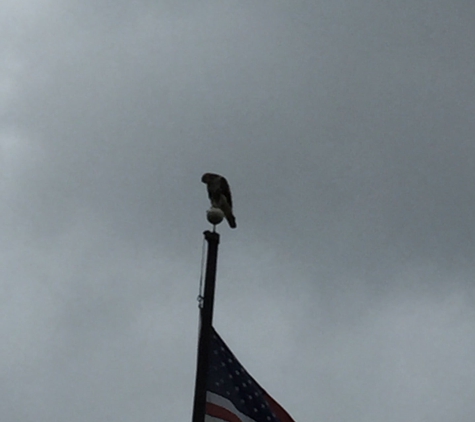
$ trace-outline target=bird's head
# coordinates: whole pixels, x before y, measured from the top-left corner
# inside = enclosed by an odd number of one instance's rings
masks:
[[[206,173],[202,176],[201,180],[203,183],[208,184],[210,183],[218,177],[220,177],[216,174],[210,173]]]

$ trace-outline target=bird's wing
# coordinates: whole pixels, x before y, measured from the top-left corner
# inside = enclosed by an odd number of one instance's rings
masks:
[[[232,208],[232,198],[231,193],[228,182],[227,181],[224,177],[221,176],[220,183],[220,188],[221,192],[225,197],[230,207]]]

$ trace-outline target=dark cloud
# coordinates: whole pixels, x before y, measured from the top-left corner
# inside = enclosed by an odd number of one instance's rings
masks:
[[[223,225],[215,321],[217,328],[248,369],[299,420],[394,421],[416,419],[469,421],[473,411],[474,306],[473,270],[474,146],[474,9],[470,2],[430,1],[293,3],[137,2],[37,1],[6,3],[8,14],[1,18],[0,107],[1,183],[3,321],[0,325],[5,344],[0,348],[4,420],[129,420],[187,419],[191,413],[196,351],[197,310],[196,305],[204,214],[208,204],[201,174],[208,171],[226,174],[233,191],[238,230],[231,232]]]

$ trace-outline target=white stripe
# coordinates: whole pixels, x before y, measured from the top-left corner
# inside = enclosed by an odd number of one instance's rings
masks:
[[[214,393],[207,391],[207,402],[217,405],[226,409],[235,414],[244,422],[256,422],[255,420],[245,415],[235,408],[232,402],[225,398]],[[212,418],[209,422],[221,421],[220,419]],[[208,422],[207,418],[205,422]]]

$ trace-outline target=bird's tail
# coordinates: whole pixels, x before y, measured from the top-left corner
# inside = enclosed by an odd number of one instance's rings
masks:
[[[222,197],[219,204],[220,209],[222,210],[228,223],[231,228],[235,228],[237,227],[235,218],[232,211],[232,208],[224,198]]]
[[[236,220],[234,216],[235,215],[229,214],[231,215],[226,215],[226,218],[228,222],[230,227],[234,229],[235,228],[237,227]]]

